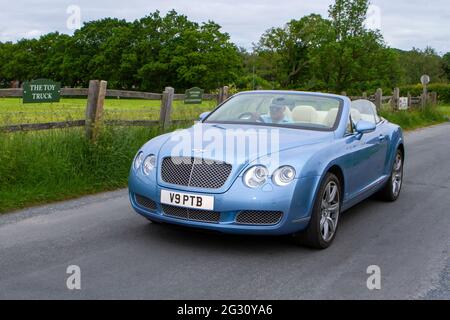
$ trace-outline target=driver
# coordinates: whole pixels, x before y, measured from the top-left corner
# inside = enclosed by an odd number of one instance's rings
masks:
[[[273,100],[270,106],[270,110],[268,114],[261,115],[262,120],[266,123],[280,124],[285,123],[292,123],[293,121],[285,113],[287,106],[284,98],[279,98]]]

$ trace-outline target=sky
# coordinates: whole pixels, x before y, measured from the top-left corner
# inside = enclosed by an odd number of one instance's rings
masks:
[[[231,40],[239,46],[250,50],[267,28],[282,26],[291,19],[298,19],[313,12],[326,17],[331,0],[175,0],[58,0],[0,0],[0,41],[15,41],[22,38],[35,38],[46,33],[56,31],[63,33],[72,34],[79,19],[80,23],[107,17],[122,18],[131,21],[159,9],[163,15],[172,9],[187,16],[192,20],[200,23],[211,20],[222,26],[223,31],[229,33]],[[389,46],[405,50],[431,46],[442,54],[450,51],[450,6],[448,0],[372,0],[367,26],[381,30],[385,40]],[[78,7],[80,15],[78,20]]]

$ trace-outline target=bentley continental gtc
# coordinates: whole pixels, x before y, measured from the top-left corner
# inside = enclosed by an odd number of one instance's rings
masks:
[[[137,152],[131,167],[129,179],[129,193],[131,204],[135,211],[154,223],[172,224],[227,233],[269,235],[291,235],[294,242],[320,249],[328,248],[336,237],[341,213],[375,193],[387,201],[394,201],[399,197],[402,185],[405,154],[404,140],[401,128],[380,117],[374,104],[367,100],[351,101],[348,97],[328,94],[290,91],[251,91],[235,94],[211,112],[200,115],[199,121],[190,128],[161,135],[149,141]]]

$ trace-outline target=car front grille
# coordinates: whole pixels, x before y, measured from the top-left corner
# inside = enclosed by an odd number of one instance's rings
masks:
[[[162,207],[164,214],[171,217],[181,219],[195,221],[213,223],[219,223],[220,219],[220,213],[215,211],[202,210],[186,208],[168,205],[163,204]]]
[[[242,211],[237,215],[236,220],[236,224],[255,225],[274,225],[278,224],[281,220],[283,213],[278,211],[265,211],[250,210],[246,211]]]
[[[171,184],[185,186],[210,189],[217,189],[223,186],[231,173],[232,167],[229,163],[219,162],[200,158],[182,157],[168,157],[163,159],[161,167],[161,177],[163,181]]]
[[[149,210],[155,211],[157,209],[156,204],[153,200],[147,198],[137,194],[135,194],[135,199],[137,204],[140,206]]]

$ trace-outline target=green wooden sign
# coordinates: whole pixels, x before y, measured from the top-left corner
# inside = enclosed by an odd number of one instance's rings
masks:
[[[23,86],[23,103],[32,103],[55,102],[60,102],[60,91],[61,93],[60,83],[47,79],[38,79],[30,82],[25,82]]]
[[[197,87],[196,87],[186,90],[185,94],[185,98],[184,103],[187,104],[200,104],[203,102],[202,101],[204,90]]]

